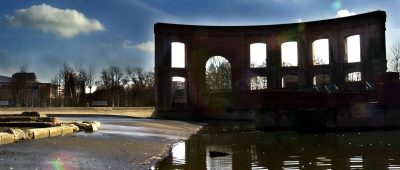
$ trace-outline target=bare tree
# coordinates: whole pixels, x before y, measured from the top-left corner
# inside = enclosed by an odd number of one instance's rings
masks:
[[[389,54],[389,70],[392,71],[396,72],[400,72],[400,42],[395,42],[390,49]]]
[[[145,74],[145,78],[144,83],[147,88],[149,88],[153,89],[154,87],[155,80],[154,77],[154,72],[148,72]]]
[[[116,106],[120,106],[120,99],[124,92],[124,87],[127,83],[127,79],[124,78],[122,70],[117,66],[110,66],[107,68],[103,69],[100,76],[100,80],[97,82],[98,88],[102,88],[107,90],[107,97],[109,102],[113,107]]]
[[[313,58],[313,65],[321,65],[326,63],[324,61],[321,57],[317,56]]]
[[[126,103],[131,103],[128,105],[135,106],[149,106],[154,104],[154,73],[152,72],[148,72],[144,71],[142,67],[138,66],[139,67],[127,67],[126,70],[127,77],[131,84],[130,86],[127,86],[126,90],[127,94],[126,99]]]
[[[28,68],[27,64],[25,62],[24,64],[20,66],[20,70],[19,73],[26,73]]]
[[[217,92],[231,89],[231,67],[229,63],[225,58],[217,56],[211,58],[207,61],[206,68],[206,79],[207,79],[206,83],[206,87],[208,91],[213,92]]]
[[[87,72],[87,87],[89,88],[89,92],[91,96],[93,86],[95,82],[94,79],[94,69],[93,65],[90,65]]]
[[[25,107],[34,105],[34,101],[33,99],[34,95],[32,93],[34,87],[31,84],[36,81],[37,77],[36,77],[35,73],[28,73],[27,70],[27,66],[28,65],[24,64],[20,66],[20,71],[12,75],[12,85],[11,92],[13,99],[13,105],[16,106],[23,106]]]
[[[142,68],[140,67],[127,67],[126,70],[128,76],[132,82],[136,89],[137,88],[143,88],[145,86],[145,82],[146,76]]]
[[[77,70],[76,77],[76,88],[77,92],[76,101],[79,106],[84,106],[86,102],[86,95],[85,90],[86,92],[86,86],[88,79],[88,74],[86,70],[81,66],[80,66],[75,70]]]
[[[361,72],[353,72],[348,74],[347,73],[345,81],[348,82],[356,82],[361,81]]]
[[[291,63],[287,62],[282,62],[282,67],[289,67],[293,66]]]
[[[267,77],[257,76],[253,76],[255,77],[251,77],[250,82],[250,89],[253,90],[257,90],[266,89],[267,87]]]
[[[62,89],[63,81],[63,75],[62,70],[61,68],[51,81],[52,86],[56,89],[53,92],[53,96],[55,96],[55,100],[52,101],[53,106],[62,106],[63,103],[62,100],[63,87]]]

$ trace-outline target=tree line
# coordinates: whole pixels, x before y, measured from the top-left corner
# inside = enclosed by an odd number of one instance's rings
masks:
[[[84,67],[80,66],[72,67],[65,63],[59,70],[51,81],[52,86],[58,89],[53,91],[53,95],[52,106],[79,107],[92,106],[96,101],[102,103],[102,106],[121,107],[144,106],[154,106],[154,73],[150,71],[144,71],[142,67],[131,67],[129,66],[123,69],[121,67],[112,65],[102,69],[98,76],[94,70],[93,66]],[[92,92],[93,86],[96,86],[96,90]],[[86,89],[89,89],[89,93],[86,93]]]

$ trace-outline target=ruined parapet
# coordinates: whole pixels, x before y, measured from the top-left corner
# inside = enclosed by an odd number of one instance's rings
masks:
[[[375,76],[375,87],[377,95],[377,99],[378,103],[382,106],[389,107],[399,107],[400,105],[400,86],[399,73],[397,72],[389,72],[381,74]]]
[[[262,96],[272,90],[308,90],[313,88],[313,78],[322,74],[327,75],[331,84],[336,87],[346,87],[346,78],[351,73],[360,73],[359,82],[354,84],[354,88],[372,84],[374,75],[386,72],[386,64],[385,29],[386,15],[384,11],[376,11],[368,13],[346,17],[318,21],[287,24],[247,26],[204,26],[158,23],[154,24],[155,42],[155,75],[156,97],[156,115],[171,113],[178,108],[196,108],[192,113],[200,113],[204,110],[212,110],[212,104],[214,100],[208,100],[213,97],[206,91],[205,65],[208,59],[214,56],[222,56],[230,62],[232,74],[231,83],[232,88],[228,95],[222,96],[218,100],[228,104],[227,109],[255,109],[264,106]],[[265,67],[257,68],[250,67],[250,45],[255,43],[262,43],[266,45],[267,57]],[[321,39],[327,39],[329,43],[329,64],[314,65],[313,54],[313,42]],[[297,41],[298,66],[283,66],[281,47],[284,42]],[[360,62],[349,62],[347,52],[349,48],[346,43],[347,38],[356,35],[360,37]],[[184,47],[184,66],[172,67],[172,43],[178,43]],[[251,90],[250,81],[253,76],[259,76],[266,77],[268,85],[267,90]],[[172,77],[180,77],[185,79],[184,84],[180,85],[186,90],[178,101],[173,91]],[[286,76],[297,76],[293,81],[286,83],[287,87],[282,88],[282,79]],[[243,105],[244,99],[246,103],[259,103],[256,105]]]

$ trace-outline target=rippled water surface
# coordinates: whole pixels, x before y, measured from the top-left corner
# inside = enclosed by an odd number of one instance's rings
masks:
[[[187,142],[178,143],[171,151],[171,154],[162,161],[158,163],[155,169],[213,169],[217,170],[226,169],[235,169],[239,170],[254,169],[400,169],[400,131],[379,131],[335,133],[313,133],[291,132],[268,132],[252,131],[248,125],[242,126],[231,125],[211,125],[205,128],[203,132],[190,138]],[[215,157],[209,154],[211,152],[224,154]]]

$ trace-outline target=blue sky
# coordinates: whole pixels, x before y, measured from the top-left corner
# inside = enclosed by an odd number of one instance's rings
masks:
[[[199,1],[179,0],[47,0],[1,0],[0,7],[0,75],[10,76],[19,69],[21,65],[27,65],[29,71],[36,72],[40,81],[47,82],[52,78],[62,64],[66,62],[73,66],[83,66],[94,65],[98,72],[103,68],[109,65],[116,65],[123,68],[127,66],[141,66],[148,70],[152,70],[154,66],[154,46],[153,24],[157,22],[167,22],[183,24],[222,25],[263,25],[317,20],[333,18],[337,16],[338,11],[343,10],[358,14],[378,10],[383,10],[387,12],[387,46],[400,39],[400,0],[203,0]]]

